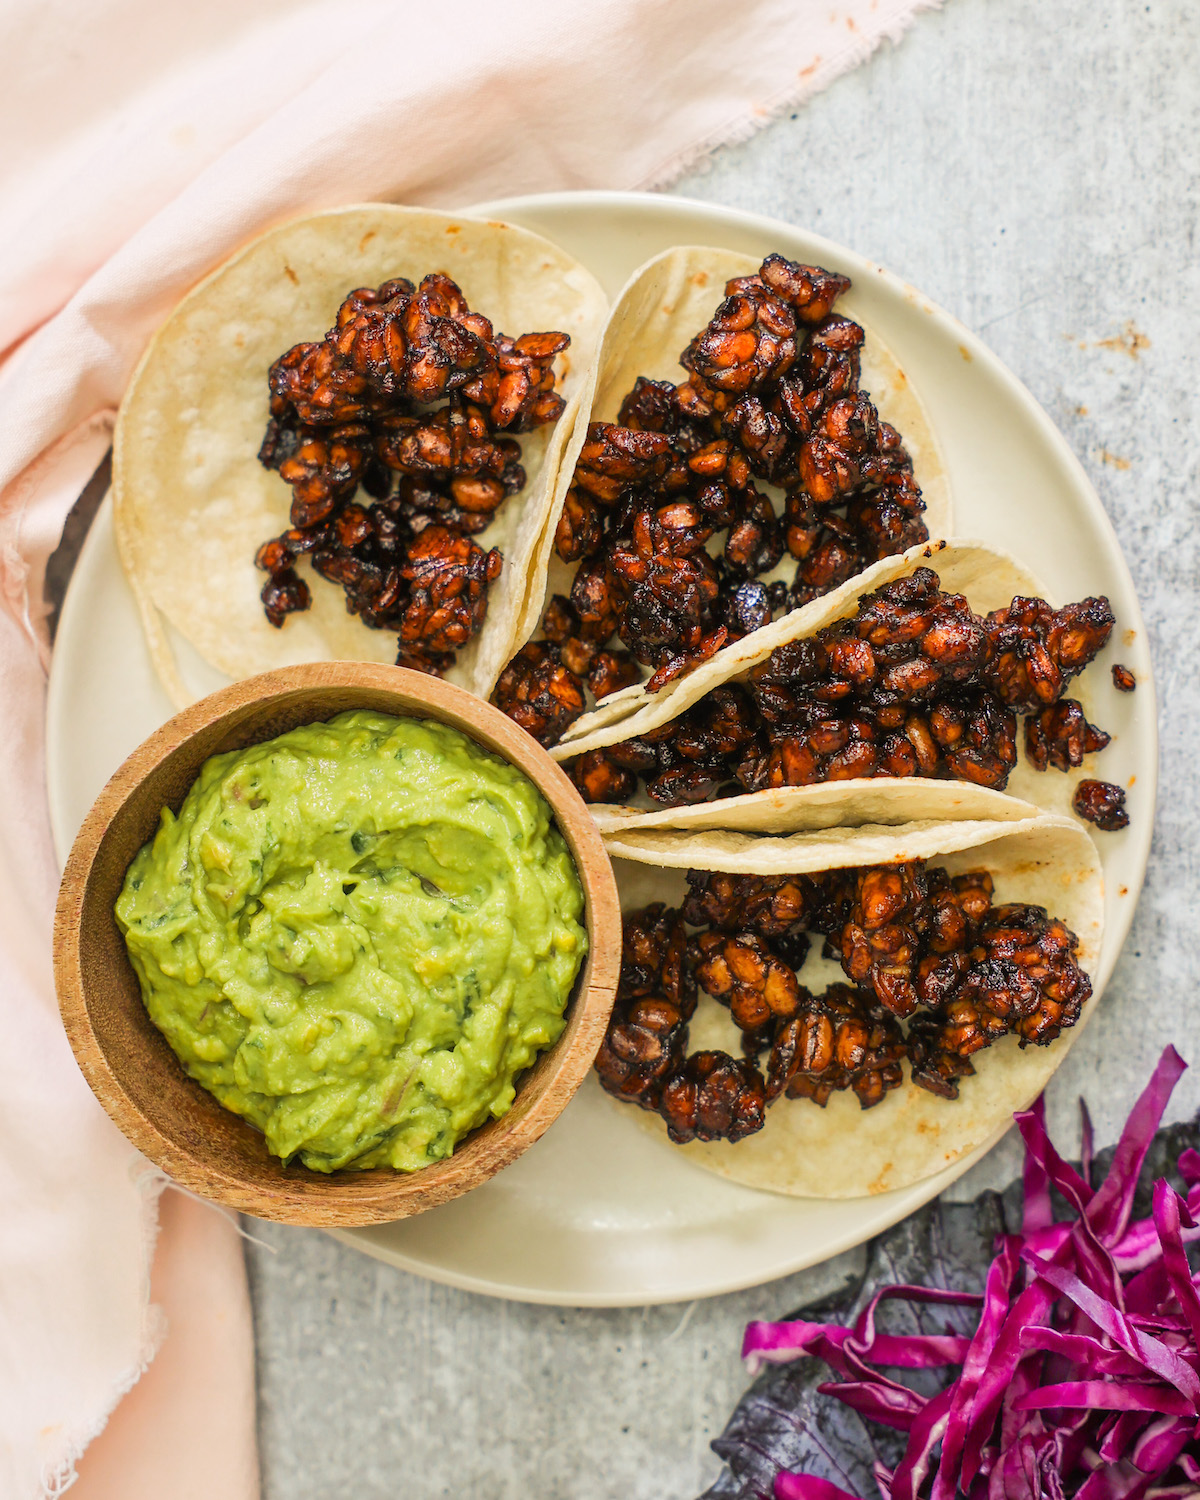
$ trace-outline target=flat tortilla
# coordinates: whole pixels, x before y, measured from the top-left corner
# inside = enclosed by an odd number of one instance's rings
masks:
[[[621,403],[639,376],[679,383],[688,373],[679,365],[679,355],[708,322],[724,295],[724,284],[732,278],[757,273],[761,260],[750,256],[712,247],[684,246],[667,250],[635,271],[616,301],[604,332],[590,400],[585,398],[578,427],[560,471],[554,502],[530,572],[528,597],[517,638],[519,645],[535,634],[548,596],[568,593],[578,565],[564,565],[553,551],[554,535],[589,421],[616,421]],[[901,432],[927,505],[926,522],[931,538],[952,533],[951,499],[947,472],[925,408],[893,352],[856,310],[853,288],[837,303],[837,310],[861,323],[867,335],[861,358],[861,389],[871,395],[882,417]],[[620,716],[634,687],[608,697],[579,723],[600,725]],[[764,582],[792,578],[796,560],[786,556],[775,570],[762,576]]]
[[[1057,603],[1023,564],[1006,552],[976,540],[926,543],[876,564],[829,595],[797,610],[717,653],[709,662],[654,695],[638,684],[623,698],[621,715],[602,720],[603,708],[576,721],[550,753],[558,761],[643,734],[672,720],[712,689],[743,676],[779,646],[808,635],[857,612],[859,597],[924,565],[935,570],[945,591],[963,593],[976,613],[986,613],[1009,604],[1015,595],[1036,595]],[[598,804],[591,809],[602,830],[663,827],[729,826],[748,827],[747,816],[758,817],[760,827],[770,826],[778,799],[783,796],[790,818],[803,818],[803,804],[812,804],[811,818],[827,817],[828,823],[809,822],[803,826],[903,821],[907,818],[1006,818],[1006,801],[1013,799],[1070,819],[1074,789],[1080,779],[1096,775],[1094,755],[1085,756],[1083,765],[1065,774],[1055,769],[1038,772],[1020,750],[1004,794],[960,782],[913,778],[869,778],[752,794],[702,804],[693,809],[655,809],[644,796],[630,808]],[[1092,718],[1091,674],[1086,671],[1071,683],[1070,693]],[[899,797],[894,817],[867,811],[866,796],[874,807]]]
[[[905,1063],[905,1083],[872,1109],[863,1111],[852,1091],[833,1094],[824,1110],[807,1100],[780,1099],[768,1108],[765,1129],[742,1141],[671,1145],[659,1116],[612,1101],[612,1106],[663,1138],[663,1148],[684,1152],[696,1165],[749,1186],[797,1197],[854,1198],[893,1190],[927,1178],[1003,1133],[1015,1111],[1028,1107],[1041,1092],[1099,1001],[1099,983],[1079,1022],[1048,1047],[1020,1048],[1012,1036],[975,1055],[976,1076],[961,1080],[958,1100],[945,1100],[912,1084]],[[992,823],[928,825],[911,829],[876,829],[841,835],[833,852],[841,867],[921,857],[955,874],[984,868],[994,877],[996,902],[1021,901],[1041,905],[1068,925],[1080,940],[1078,962],[1096,980],[1103,928],[1103,877],[1093,843],[1077,823],[1044,816],[1004,827]],[[666,839],[677,841],[670,865],[773,874],[831,868],[829,832],[766,840],[735,834],[660,833],[625,837],[615,865],[624,908],[631,909],[655,899],[678,903],[683,893],[682,876],[665,873]],[[703,994],[690,1030],[689,1050],[717,1048],[740,1056],[740,1035],[724,1008]],[[839,965],[811,955],[800,974],[805,985],[818,990],[846,978]]]
[[[513,650],[535,547],[545,527],[558,473],[593,366],[606,310],[605,294],[585,267],[544,238],[514,226],[386,204],[365,204],[299,218],[263,234],[193,289],[153,338],[121,404],[114,441],[114,519],[121,558],[139,601],[156,664],[171,695],[188,697],[172,660],[159,612],[213,665],[234,679],[301,661],[329,659],[396,660],[396,633],[369,629],[347,611],[341,589],[312,574],[312,607],[273,629],[258,598],[265,578],[253,565],[258,546],[287,527],[291,490],[278,475],[256,459],[268,416],[267,369],[288,347],[323,337],[348,291],[405,274],[415,281],[437,269],[459,283],[471,306],[508,334],[561,329],[573,340],[559,360],[559,388],[569,406],[557,424],[518,436],[528,481],[475,540],[504,555],[504,570],[491,589],[487,621],[448,676],[486,697]]]

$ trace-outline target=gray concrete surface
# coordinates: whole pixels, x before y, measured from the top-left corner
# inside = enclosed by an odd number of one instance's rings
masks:
[[[974,327],[1035,392],[1083,460],[1113,520],[1133,569],[1153,638],[1162,708],[1161,799],[1150,873],[1130,941],[1099,1018],[1072,1053],[1053,1087],[1052,1113],[1065,1133],[1074,1096],[1085,1090],[1107,1140],[1164,1042],[1172,1038],[1200,1066],[1199,968],[1194,942],[1199,817],[1193,737],[1199,725],[1197,572],[1200,550],[1196,224],[1200,174],[1200,12],[1187,0],[949,0],[943,12],[923,16],[905,41],[677,187],[679,192],[802,222],[887,264]],[[745,1383],[736,1355],[747,1317],[785,1313],[845,1272],[844,1262],[687,1309],[581,1312],[508,1305],[438,1287],[374,1263],[318,1233],[254,1226],[267,1248],[248,1246],[258,1335],[263,1469],[268,1500],[434,1500],[687,1500],[718,1470],[707,1446]],[[1016,1153],[1004,1146],[975,1172],[969,1187],[1011,1175]],[[1200,1106],[1200,1068],[1181,1093],[1177,1113]]]

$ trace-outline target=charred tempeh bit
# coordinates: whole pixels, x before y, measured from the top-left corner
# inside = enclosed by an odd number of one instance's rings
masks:
[[[560,648],[554,644],[531,642],[526,644],[508,664],[498,681],[492,700],[523,729],[542,744],[555,739],[584,711],[586,701],[579,677],[562,663]]]
[[[1081,671],[1107,642],[1115,622],[1107,597],[1089,598],[1056,610],[1040,599],[1016,597],[1007,609],[994,612],[986,619],[994,655],[989,678],[1002,701],[1016,709],[1031,713],[1059,700],[1071,679]]]
[[[696,981],[686,960],[686,933],[680,912],[661,903],[654,903],[627,918],[623,927],[622,965],[619,994],[644,995],[658,990],[679,1005],[689,1019],[695,1007]]]
[[[719,931],[733,932],[745,927],[771,940],[782,937],[798,927],[825,931],[817,915],[828,904],[830,887],[837,882],[841,873],[771,877],[691,870],[687,874],[689,892],[683,907],[684,920],[692,926],[707,926]]]
[[[728,1007],[736,1024],[745,1032],[758,1032],[768,1025],[795,1016],[806,993],[799,985],[792,967],[774,954],[763,939],[751,932],[729,934],[710,932],[699,935],[689,946],[689,957],[699,985],[711,996]]]
[[[1077,814],[1103,831],[1117,831],[1128,826],[1129,818],[1125,805],[1126,793],[1124,789],[1112,783],[1088,779],[1080,782],[1075,791],[1072,805]]]
[[[680,1008],[661,996],[619,998],[595,1063],[603,1088],[615,1096],[649,1110],[657,1110],[664,1085],[684,1062],[688,1024]]]
[[[958,1097],[958,1080],[974,1073],[971,1055],[1010,1031],[1020,1037],[1020,1045],[1047,1045],[1079,1020],[1082,1006],[1092,993],[1091,981],[1074,960],[1078,942],[1072,933],[1038,906],[1010,905],[989,911],[963,983],[950,1002],[915,1017],[909,1029],[908,1042],[914,1082],[948,1098]]]
[[[606,1091],[650,1109],[656,1109],[665,1082],[682,1062],[686,1052],[687,1024],[695,1009],[696,983],[684,960],[686,936],[679,914],[658,902],[626,918],[623,930],[623,960],[616,1002],[604,1042],[597,1056],[596,1067]]]
[[[1049,764],[1063,771],[1081,765],[1085,755],[1104,749],[1110,741],[1110,736],[1087,721],[1081,705],[1074,700],[1064,699],[1027,718],[1025,722],[1025,738],[1026,754],[1031,764],[1038,770],[1045,770]]]
[[[442,526],[430,526],[418,534],[399,572],[410,588],[410,597],[400,625],[400,655],[436,662],[438,672],[450,666],[459,650],[479,631],[487,612],[487,588],[499,575],[503,562],[497,548],[486,553],[468,538]],[[431,664],[423,670],[436,670]]]
[[[701,1051],[691,1055],[668,1078],[661,1093],[658,1110],[667,1124],[669,1138],[680,1144],[696,1139],[703,1141],[725,1139],[736,1142],[760,1130],[765,1123],[766,1089],[761,1073],[749,1060],[734,1058],[720,1051]]]
[[[852,1088],[864,1109],[872,1107],[903,1082],[901,1063],[906,1051],[904,1035],[896,1021],[873,1002],[873,997],[862,990],[836,983],[819,996],[810,997],[797,1015],[775,1030],[768,1066],[767,1102],[785,1093],[791,1098],[807,1098],[823,1107],[833,1092]]]

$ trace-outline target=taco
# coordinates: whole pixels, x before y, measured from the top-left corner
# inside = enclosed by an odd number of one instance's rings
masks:
[[[592,698],[606,717],[633,686],[646,680],[655,691],[786,610],[825,594],[876,559],[952,530],[946,474],[924,409],[896,359],[876,332],[853,320],[854,296],[846,277],[770,254],[763,261],[720,249],[678,246],[636,271],[614,307],[605,332],[585,422],[579,421],[561,471],[551,523],[540,541],[517,639],[528,642],[501,681],[495,701],[547,746]]]
[[[577,721],[550,753],[565,763],[604,830],[675,825],[687,804],[712,808],[712,825],[747,816],[743,803],[788,789],[789,817],[809,802],[850,823],[934,817],[990,817],[986,794],[1006,793],[1051,812],[1069,813],[1077,783],[1110,738],[1092,723],[1089,684],[1077,676],[1107,643],[1115,621],[1106,598],[1091,598],[1056,609],[1046,602],[1037,581],[1015,558],[981,543],[938,541],[881,561],[833,593],[741,640],[655,695],[639,687],[616,706]],[[859,815],[856,804],[869,793],[876,802],[900,794],[895,816]],[[762,801],[759,826],[768,826],[774,802]]]
[[[584,267],[552,243],[515,226],[384,204],[366,204],[301,217],[265,233],[194,288],[154,337],[124,395],[114,439],[114,519],[120,556],[139,602],[156,665],[174,697],[187,696],[171,656],[165,621],[221,672],[236,679],[293,662],[333,658],[395,661],[399,647],[408,664],[440,672],[485,696],[512,650],[536,545],[545,528],[561,460],[596,351],[607,305],[602,289]]]
[[[1104,883],[1093,843],[1077,823],[1043,815],[1006,824],[971,822],[760,837],[727,831],[627,834],[616,866],[625,919],[622,983],[596,1067],[604,1088],[644,1127],[671,1139],[698,1165],[747,1185],[800,1197],[862,1197],[918,1182],[992,1141],[1038,1096],[1095,1005],[1107,973],[1100,969]]]

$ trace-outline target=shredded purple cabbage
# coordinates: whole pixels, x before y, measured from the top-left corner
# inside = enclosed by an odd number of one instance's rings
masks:
[[[1004,1232],[1002,1207],[993,1207],[992,1261],[983,1277],[971,1265],[970,1233],[956,1249],[941,1216],[890,1233],[899,1249],[881,1251],[910,1280],[862,1288],[850,1321],[825,1321],[820,1315],[748,1326],[742,1354],[753,1373],[775,1364],[787,1367],[774,1389],[752,1391],[715,1449],[740,1467],[740,1475],[708,1495],[783,1500],[859,1500],[874,1489],[887,1500],[1160,1500],[1200,1496],[1200,1278],[1189,1263],[1188,1246],[1200,1241],[1200,1153],[1188,1146],[1173,1164],[1181,1192],[1162,1174],[1153,1184],[1149,1217],[1134,1219],[1135,1196],[1168,1099],[1186,1064],[1168,1047],[1130,1116],[1103,1180],[1093,1188],[1092,1132],[1085,1111],[1081,1167],[1062,1159],[1046,1134],[1041,1103],[1016,1118],[1026,1145],[1019,1232]],[[976,1207],[979,1232],[989,1227],[988,1210]]]

